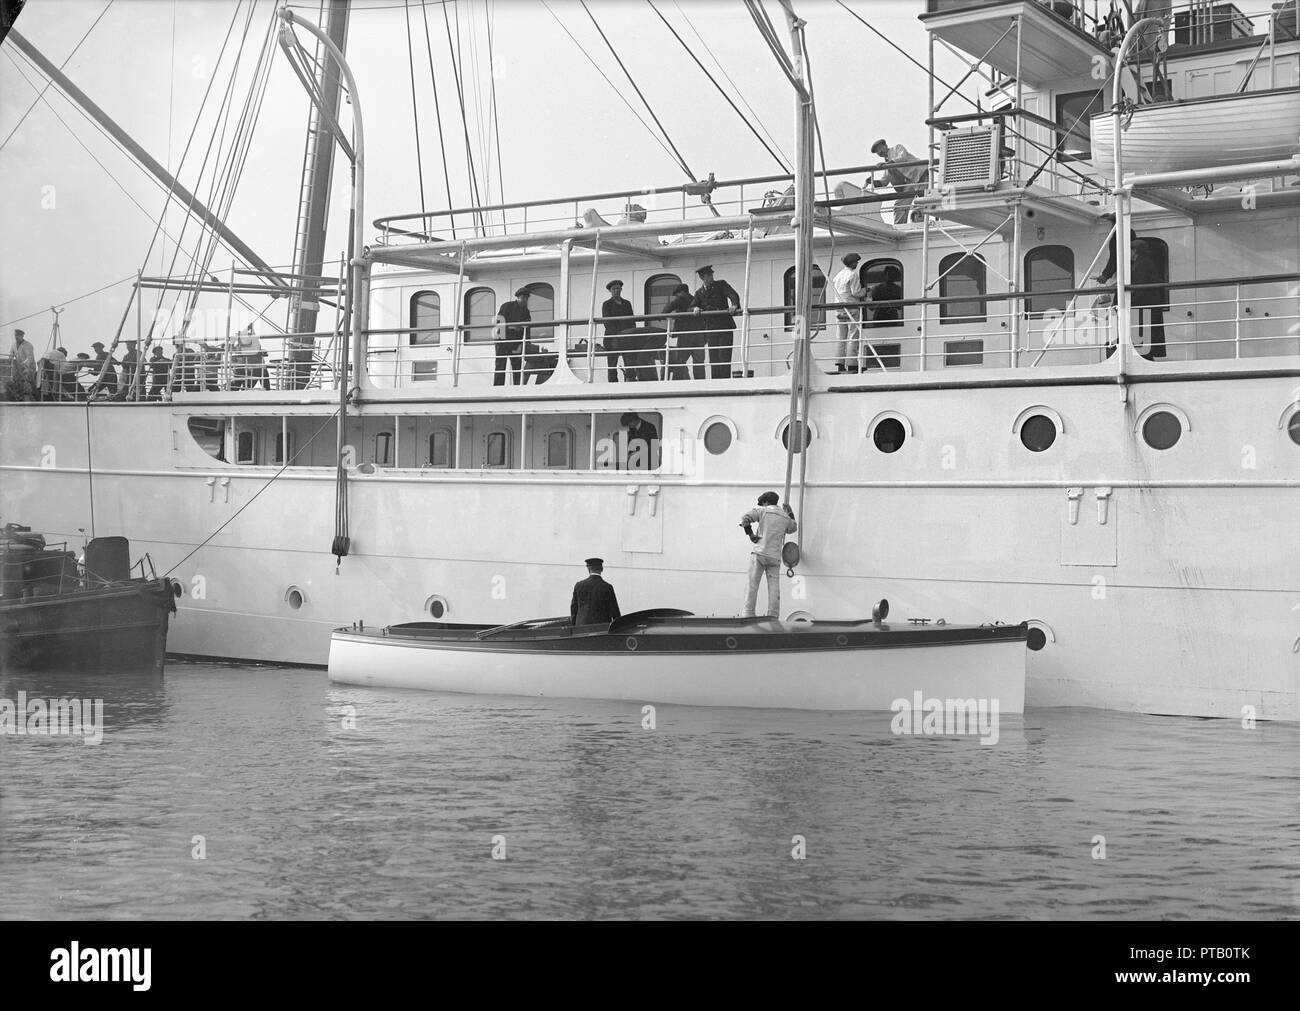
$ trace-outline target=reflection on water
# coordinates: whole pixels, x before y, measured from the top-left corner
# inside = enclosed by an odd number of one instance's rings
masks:
[[[170,666],[166,680],[23,675],[0,677],[0,697],[103,697],[106,732],[99,747],[68,737],[0,737],[0,917],[192,917],[497,917],[1274,918],[1300,915],[1295,835],[1300,727],[1061,710],[1003,718],[998,745],[982,748],[976,738],[895,737],[886,714],[827,714],[658,707],[655,730],[643,729],[641,707],[619,703],[472,697],[330,686],[320,671],[190,664]],[[807,858],[794,860],[799,835]]]

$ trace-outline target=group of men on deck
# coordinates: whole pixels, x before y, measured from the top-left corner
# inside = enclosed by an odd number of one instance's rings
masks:
[[[687,284],[676,284],[664,309],[667,330],[651,326],[639,326],[631,319],[635,314],[631,303],[622,297],[623,281],[614,280],[605,285],[611,296],[603,303],[601,313],[605,329],[603,344],[610,382],[618,382],[620,359],[624,382],[660,379],[660,366],[666,367],[666,379],[730,378],[736,325],[733,314],[740,312],[740,296],[727,281],[715,278],[712,265],[706,265],[695,271],[702,284],[693,294]],[[675,338],[674,345],[669,349],[669,338]]]

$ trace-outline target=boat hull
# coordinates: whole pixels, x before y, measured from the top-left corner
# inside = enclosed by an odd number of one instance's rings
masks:
[[[1251,92],[1183,102],[1172,102],[1143,106],[1136,109],[1121,137],[1124,173],[1147,173],[1252,163],[1290,157],[1300,148],[1300,89],[1281,89],[1268,92]],[[1113,177],[1113,127],[1109,113],[1091,117],[1092,164],[1106,178]]]
[[[149,673],[163,675],[170,614],[175,611],[174,581],[165,578],[119,586],[0,603],[0,669],[7,671],[91,671],[111,673]]]
[[[923,698],[996,700],[1001,713],[1022,713],[1024,706],[1026,651],[1024,636],[934,644],[817,651],[689,648],[667,652],[625,648],[618,651],[554,648],[541,652],[522,645],[512,647],[474,642],[432,642],[340,630],[331,636],[329,680],[343,684],[478,694],[595,699],[703,706],[813,710],[887,711],[920,692]]]

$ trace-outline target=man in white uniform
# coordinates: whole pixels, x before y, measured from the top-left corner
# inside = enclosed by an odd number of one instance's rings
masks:
[[[740,523],[753,545],[748,576],[747,592],[743,617],[754,617],[759,581],[766,573],[768,593],[768,616],[778,619],[780,610],[780,564],[786,534],[797,531],[797,524],[789,505],[778,508],[779,497],[776,492],[768,491],[759,496],[757,507],[744,514]]]
[[[836,372],[858,372],[858,363],[861,317],[862,310],[858,308],[840,308],[836,310],[837,320],[837,335]],[[848,253],[842,259],[843,268],[835,274],[832,281],[835,302],[842,303],[862,301],[865,291],[860,281],[857,266],[861,258],[858,253]]]

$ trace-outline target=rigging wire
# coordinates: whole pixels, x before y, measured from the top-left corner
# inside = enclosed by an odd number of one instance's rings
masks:
[[[773,158],[783,172],[788,173],[790,170],[782,159],[744,115],[709,71],[699,59],[680,35],[654,4],[653,0],[646,0],[651,8],[717,90],[731,108],[744,123],[759,142]]]
[[[103,292],[127,282],[136,280],[137,274],[133,273],[117,281],[111,282],[92,291],[61,301],[58,306],[59,308]],[[7,328],[13,325],[44,315],[49,309],[40,309],[23,317],[16,318],[0,324],[0,328]]]
[[[416,162],[422,215],[426,213],[425,189],[423,176],[422,157],[420,142],[420,128],[418,107],[416,91],[411,28],[408,3],[405,8],[405,20],[409,73],[411,84],[411,93],[414,127],[416,154]]]
[[[450,18],[445,3],[442,10],[449,52],[452,63],[462,124],[469,178],[470,198],[473,205],[478,206],[481,202],[478,193],[477,181],[469,135],[460,62],[458,58],[459,48],[459,24],[455,43],[453,44]],[[476,230],[482,231],[482,214],[475,212]]]
[[[4,140],[0,142],[0,151],[4,148],[36,106],[40,103],[46,92],[54,83],[52,79],[47,81],[35,99],[19,119]],[[83,35],[71,52],[59,66],[61,72],[71,60],[112,5],[115,0],[110,0]]]
[[[421,3],[422,15],[434,101],[442,165],[446,190],[448,208],[454,206],[450,181],[441,111],[428,22],[427,7]],[[454,215],[451,220],[452,237],[456,238],[456,229]],[[427,227],[427,222],[422,219],[422,227]]]
[[[174,100],[175,82],[176,17],[178,0],[173,0],[172,9],[171,38],[171,47],[169,55],[167,159],[165,167],[170,174],[173,153]],[[170,200],[162,208],[162,233],[166,235],[166,218]],[[163,269],[166,252],[164,243],[159,252],[159,271]]]
[[[672,153],[639,112],[613,82],[580,42],[573,35],[551,8],[547,0],[540,0],[556,22],[593,67],[601,76],[634,116],[646,129],[663,150],[672,158]]]
[[[146,208],[127,188],[110,168],[101,161],[46,97],[44,102],[61,125],[131,202],[149,221],[157,226],[162,226],[160,218]],[[69,104],[83,116],[105,139],[125,156],[130,158],[129,154],[116,139],[75,104],[69,100]],[[122,279],[81,295],[59,302],[60,307],[94,295],[123,283],[137,279],[138,275],[134,273]],[[4,53],[14,65],[27,84],[36,92],[37,88],[10,51],[5,48]],[[169,192],[168,188],[152,174],[146,173],[146,179],[165,194]],[[0,328],[42,315],[45,310],[36,312],[0,325]],[[179,246],[180,240],[163,226],[160,233]],[[240,295],[236,293],[235,298],[244,308],[254,311],[254,307]],[[39,70],[19,51],[33,73],[39,76]],[[245,267],[252,266],[240,258],[239,263]]]
[[[502,166],[502,150],[500,140],[500,127],[496,94],[496,65],[494,51],[495,0],[485,0],[485,4],[491,3],[488,12],[487,33],[490,79],[491,123],[496,146],[498,194],[500,203],[505,204],[503,167]],[[506,226],[506,210],[502,208],[502,219],[503,233]]]
[[[698,178],[693,172],[682,156],[648,101],[643,94],[617,52],[587,5],[586,0],[580,0],[580,3],[618,64],[664,137],[679,165],[691,181],[695,182]]]
[[[674,6],[692,32],[716,65],[722,75],[732,87],[755,121],[763,131],[767,138],[788,164],[791,160],[766,125],[759,114],[748,101],[744,94],[727,72],[725,67],[678,2],[673,0]],[[791,171],[786,169],[787,174]]]

